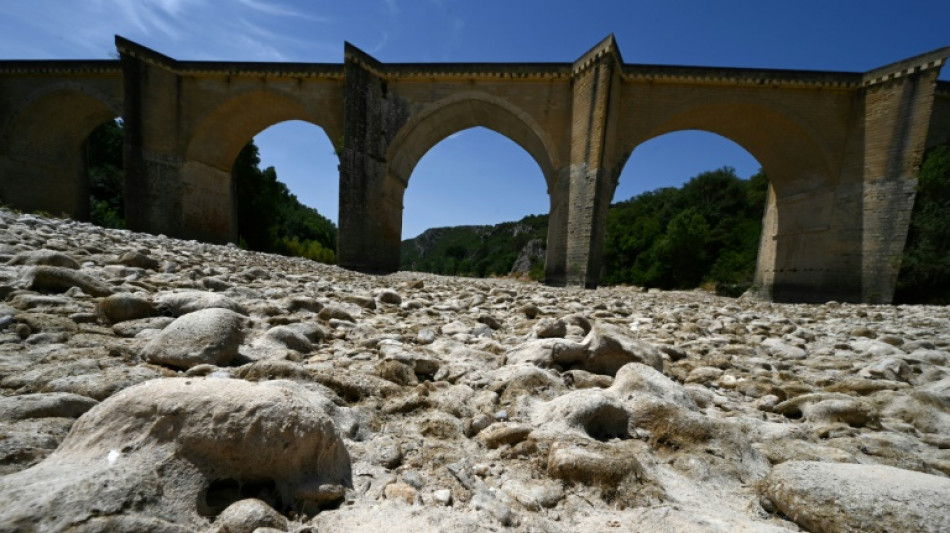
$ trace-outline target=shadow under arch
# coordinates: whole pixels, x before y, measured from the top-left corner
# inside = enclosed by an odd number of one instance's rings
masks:
[[[0,154],[0,199],[20,209],[46,211],[54,215],[65,214],[78,219],[87,219],[89,214],[89,188],[85,165],[84,144],[91,132],[100,125],[121,115],[121,110],[105,96],[78,84],[59,84],[34,94],[15,116],[8,122],[0,135],[2,150]]]
[[[771,291],[770,297],[777,301],[797,301],[812,293],[830,294],[836,290],[849,291],[850,287],[828,287],[832,284],[840,285],[840,280],[830,280],[830,269],[822,257],[809,251],[815,249],[834,249],[835,195],[839,170],[830,154],[835,152],[820,133],[811,129],[793,114],[765,101],[760,102],[712,100],[685,107],[655,122],[642,137],[629,140],[625,148],[629,154],[639,145],[662,135],[682,130],[699,130],[719,135],[737,144],[758,160],[769,179],[769,185],[759,247],[754,285]]]
[[[334,120],[313,114],[302,101],[291,95],[271,90],[251,90],[234,96],[204,115],[198,120],[188,143],[182,170],[182,224],[193,238],[210,242],[234,242],[238,239],[235,185],[231,177],[231,170],[240,151],[254,136],[273,125],[292,120],[307,122],[319,128],[331,142],[336,131]]]

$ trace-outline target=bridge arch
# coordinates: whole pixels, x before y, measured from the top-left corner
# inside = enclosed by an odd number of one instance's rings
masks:
[[[94,88],[78,83],[64,82],[49,85],[30,94],[6,123],[0,137],[4,153],[0,154],[0,174],[6,177],[0,181],[0,199],[27,210],[43,210],[56,214],[64,214],[81,219],[87,218],[89,213],[88,183],[83,146],[90,133],[98,126],[121,115],[121,104]]]
[[[255,89],[234,95],[201,116],[196,122],[187,144],[182,171],[182,209],[183,225],[201,233],[197,238],[214,242],[234,242],[237,238],[236,197],[231,177],[231,170],[240,151],[253,137],[269,127],[290,120],[300,120],[318,127],[332,141],[336,129],[333,122],[312,112],[303,100],[282,91]]]
[[[791,112],[766,101],[757,101],[745,96],[742,100],[732,99],[708,99],[683,105],[660,116],[650,123],[641,135],[631,137],[623,147],[628,154],[641,144],[661,135],[684,130],[697,130],[717,134],[736,143],[747,151],[761,163],[780,197],[831,186],[837,172],[831,154],[835,152],[823,140],[821,134]]]
[[[469,128],[481,126],[496,132],[512,140],[528,152],[539,165],[550,189],[559,164],[551,139],[530,115],[502,98],[482,92],[465,92],[451,96],[429,105],[410,119],[408,123],[397,133],[386,152],[387,168],[387,181],[391,176],[405,187],[413,170],[419,161],[431,148],[450,135]]]
[[[429,105],[410,118],[393,139],[386,152],[386,169],[382,197],[387,199],[385,212],[382,216],[383,237],[398,259],[402,228],[403,198],[412,172],[422,157],[438,143],[452,134],[474,127],[484,127],[513,141],[528,153],[540,168],[545,180],[549,197],[549,221],[546,268],[550,272],[560,268],[564,247],[561,241],[567,221],[566,173],[559,171],[562,163],[552,138],[528,113],[500,97],[479,91],[467,91],[452,95]]]
[[[769,185],[760,240],[754,284],[758,287],[771,287],[775,300],[794,300],[802,298],[797,291],[804,285],[828,285],[827,291],[852,289],[841,285],[841,280],[832,279],[831,269],[809,250],[814,248],[833,249],[837,246],[832,228],[835,224],[835,195],[839,171],[831,154],[835,152],[820,132],[794,113],[767,101],[746,97],[742,99],[709,99],[684,105],[659,116],[644,129],[642,136],[630,138],[624,148],[630,154],[640,145],[656,137],[677,131],[696,130],[717,134],[737,144],[758,160],[769,179]]]

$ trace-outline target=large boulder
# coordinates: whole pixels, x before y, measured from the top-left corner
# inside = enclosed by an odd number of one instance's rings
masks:
[[[851,531],[867,533],[906,531],[922,533],[950,532],[950,515],[947,511],[950,500],[950,479],[888,466],[799,461],[777,464],[765,480],[763,491],[779,511],[809,531],[816,532],[836,532]]]
[[[244,337],[244,327],[245,317],[226,309],[210,308],[187,314],[178,318],[150,340],[143,349],[142,356],[149,362],[185,369],[202,364],[221,366],[227,365],[238,353],[238,349]]]
[[[205,309],[218,308],[227,309],[243,315],[248,315],[247,309],[232,299],[221,294],[201,291],[185,291],[181,292],[172,292],[159,294],[155,299],[156,306],[160,312],[169,316],[178,317],[186,314]]]
[[[195,531],[208,526],[217,515],[237,501],[256,497],[279,511],[313,514],[327,503],[319,498],[331,488],[352,486],[350,458],[328,411],[333,406],[326,398],[292,383],[279,381],[257,384],[239,380],[204,378],[171,378],[149,381],[114,395],[79,418],[60,447],[44,461],[29,469],[0,478],[0,519],[5,531],[138,531]]]
[[[77,287],[87,294],[94,296],[107,296],[113,293],[113,289],[109,285],[94,277],[73,269],[65,267],[40,265],[27,269],[22,276],[22,283],[28,288],[39,292],[52,293],[64,293],[73,287]]]

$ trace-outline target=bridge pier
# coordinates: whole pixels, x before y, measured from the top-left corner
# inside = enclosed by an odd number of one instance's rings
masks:
[[[179,116],[178,76],[163,65],[143,49],[135,46],[125,46],[116,39],[123,71],[124,93],[124,148],[126,223],[128,228],[135,231],[143,231],[175,237],[186,237],[182,223],[182,200],[183,192],[182,173],[183,159],[178,140],[178,121],[168,119]]]
[[[619,153],[616,141],[616,123],[619,117],[622,59],[612,34],[572,64],[572,92],[569,207],[566,261],[566,284],[570,286],[592,288],[597,286],[601,273],[607,211],[615,191],[620,170],[627,154]]]
[[[390,273],[399,270],[401,240],[404,182],[398,179],[388,179],[386,151],[396,130],[403,125],[408,114],[398,110],[399,103],[385,93],[385,84],[378,74],[378,64],[376,60],[346,42],[344,57],[344,106],[343,145],[340,156],[340,193],[337,262],[342,267],[366,273]]]

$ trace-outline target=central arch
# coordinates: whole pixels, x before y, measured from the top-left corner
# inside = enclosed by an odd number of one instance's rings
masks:
[[[303,101],[292,95],[277,90],[255,89],[235,95],[213,109],[198,120],[188,143],[182,170],[182,223],[196,239],[214,242],[235,242],[237,237],[236,203],[230,171],[242,148],[256,135],[270,126],[290,120],[300,120],[318,126],[331,140],[333,133],[326,128],[332,128],[332,122],[311,112]]]
[[[559,166],[553,144],[541,127],[526,113],[502,98],[481,92],[467,92],[451,96],[430,105],[413,117],[395,136],[386,153],[386,159],[389,163],[387,173],[405,185],[419,160],[436,144],[450,135],[463,130],[480,126],[494,131],[510,139],[522,147],[533,157],[540,167],[550,188],[554,170]]]
[[[476,127],[483,127],[510,139],[526,151],[538,165],[545,180],[549,197],[549,225],[547,243],[547,270],[559,268],[558,257],[563,254],[564,244],[552,241],[552,235],[564,235],[554,228],[566,227],[567,207],[565,199],[557,191],[565,181],[557,171],[561,164],[551,138],[530,115],[502,98],[481,92],[464,92],[445,98],[426,107],[415,115],[394,137],[386,152],[387,164],[382,194],[387,206],[384,216],[383,237],[387,242],[394,243],[397,258],[402,231],[403,199],[412,172],[422,157],[439,142],[458,132]]]

